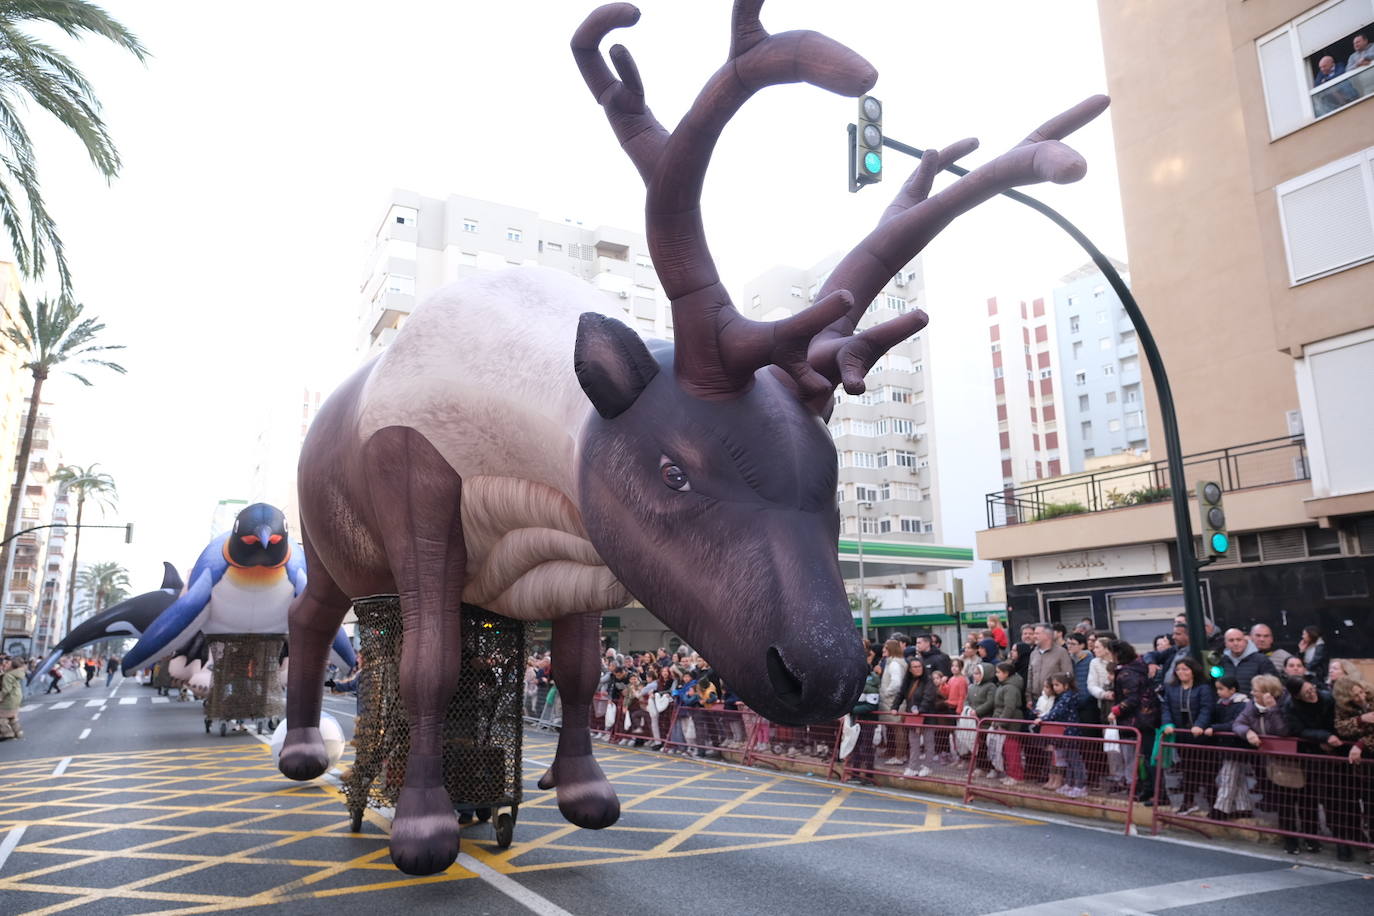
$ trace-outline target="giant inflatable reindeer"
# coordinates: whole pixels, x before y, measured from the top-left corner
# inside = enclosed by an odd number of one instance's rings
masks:
[[[330,643],[354,596],[399,594],[405,627],[400,676],[412,743],[389,842],[394,863],[412,875],[443,871],[458,855],[458,825],[441,774],[440,727],[458,675],[462,600],[519,620],[552,619],[555,667],[566,723],[541,788],[555,787],[563,816],[581,827],[604,828],[618,819],[619,803],[593,757],[586,723],[598,673],[599,613],[635,598],[707,656],[744,702],[771,720],[795,724],[832,719],[849,710],[865,678],[864,663],[837,557],[836,452],[825,424],[836,385],[861,394],[866,373],[887,349],[924,327],[927,316],[916,311],[855,333],[866,307],[888,280],[954,217],[1010,186],[1081,178],[1084,160],[1058,140],[1105,109],[1106,98],[1090,99],[1043,126],[1012,150],[932,196],[932,180],[942,166],[977,147],[973,140],[928,153],[873,232],[836,267],[813,307],[775,324],[746,320],[733,307],[706,245],[699,200],[710,155],[720,131],[745,101],[764,86],[801,81],[853,98],[871,89],[878,74],[856,53],[813,31],[768,35],[757,18],[763,0],[736,0],[729,56],[670,135],[649,112],[636,66],[624,47],[611,48],[614,76],[597,49],[607,32],[637,22],[639,11],[625,2],[600,7],[587,18],[571,42],[578,68],[647,187],[647,234],[653,262],[673,308],[676,342],[646,341],[605,314],[603,294],[564,274],[531,267],[475,276],[435,293],[413,313],[388,349],[333,393],[312,426],[300,459],[300,500],[310,582],[290,611],[291,664],[287,735],[279,766],[292,779],[316,778],[327,766],[318,724],[322,671]]]

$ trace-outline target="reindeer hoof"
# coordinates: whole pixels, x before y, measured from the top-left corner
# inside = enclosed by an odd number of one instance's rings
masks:
[[[441,873],[455,861],[459,850],[459,825],[446,789],[441,786],[426,788],[401,788],[391,831],[390,852],[393,863],[403,873],[420,876]]]
[[[540,788],[556,788],[560,812],[571,824],[587,829],[602,829],[613,825],[619,819],[620,807],[617,796],[592,755],[582,756],[555,760],[554,766],[538,781]]]
[[[279,759],[278,766],[281,773],[291,779],[300,781],[311,780],[326,772],[329,762],[320,731],[317,727],[288,729]]]

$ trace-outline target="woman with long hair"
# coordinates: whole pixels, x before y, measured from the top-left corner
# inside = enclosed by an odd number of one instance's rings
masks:
[[[1204,804],[1210,807],[1210,793],[1203,791],[1215,780],[1216,764],[1214,756],[1203,749],[1210,743],[1206,732],[1212,726],[1216,700],[1216,694],[1207,672],[1197,660],[1184,655],[1173,662],[1174,682],[1165,684],[1162,711],[1163,730],[1168,741],[1191,745],[1187,751],[1178,753],[1175,765],[1180,768],[1182,797],[1177,813],[1181,816],[1192,814],[1200,808],[1194,798],[1205,798]]]
[[[902,707],[905,711],[923,716],[936,713],[940,702],[938,689],[920,656],[915,654],[908,662],[909,680],[910,685],[903,700]],[[916,725],[908,731],[909,751],[903,774],[906,778],[925,777],[930,771],[926,764],[927,756],[933,762],[936,752],[933,730]]]

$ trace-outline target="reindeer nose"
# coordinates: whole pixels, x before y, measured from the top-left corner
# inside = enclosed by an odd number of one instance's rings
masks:
[[[793,709],[800,709],[803,704],[803,683],[801,678],[789,667],[776,646],[772,646],[767,650],[766,663],[767,673],[777,699]]]

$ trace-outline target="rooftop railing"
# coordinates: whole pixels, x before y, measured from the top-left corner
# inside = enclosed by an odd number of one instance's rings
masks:
[[[1168,461],[1160,460],[1045,480],[986,494],[987,526],[993,528],[1170,500]],[[1183,456],[1184,477],[1191,492],[1201,480],[1217,481],[1226,492],[1311,479],[1304,438],[1283,437]]]

